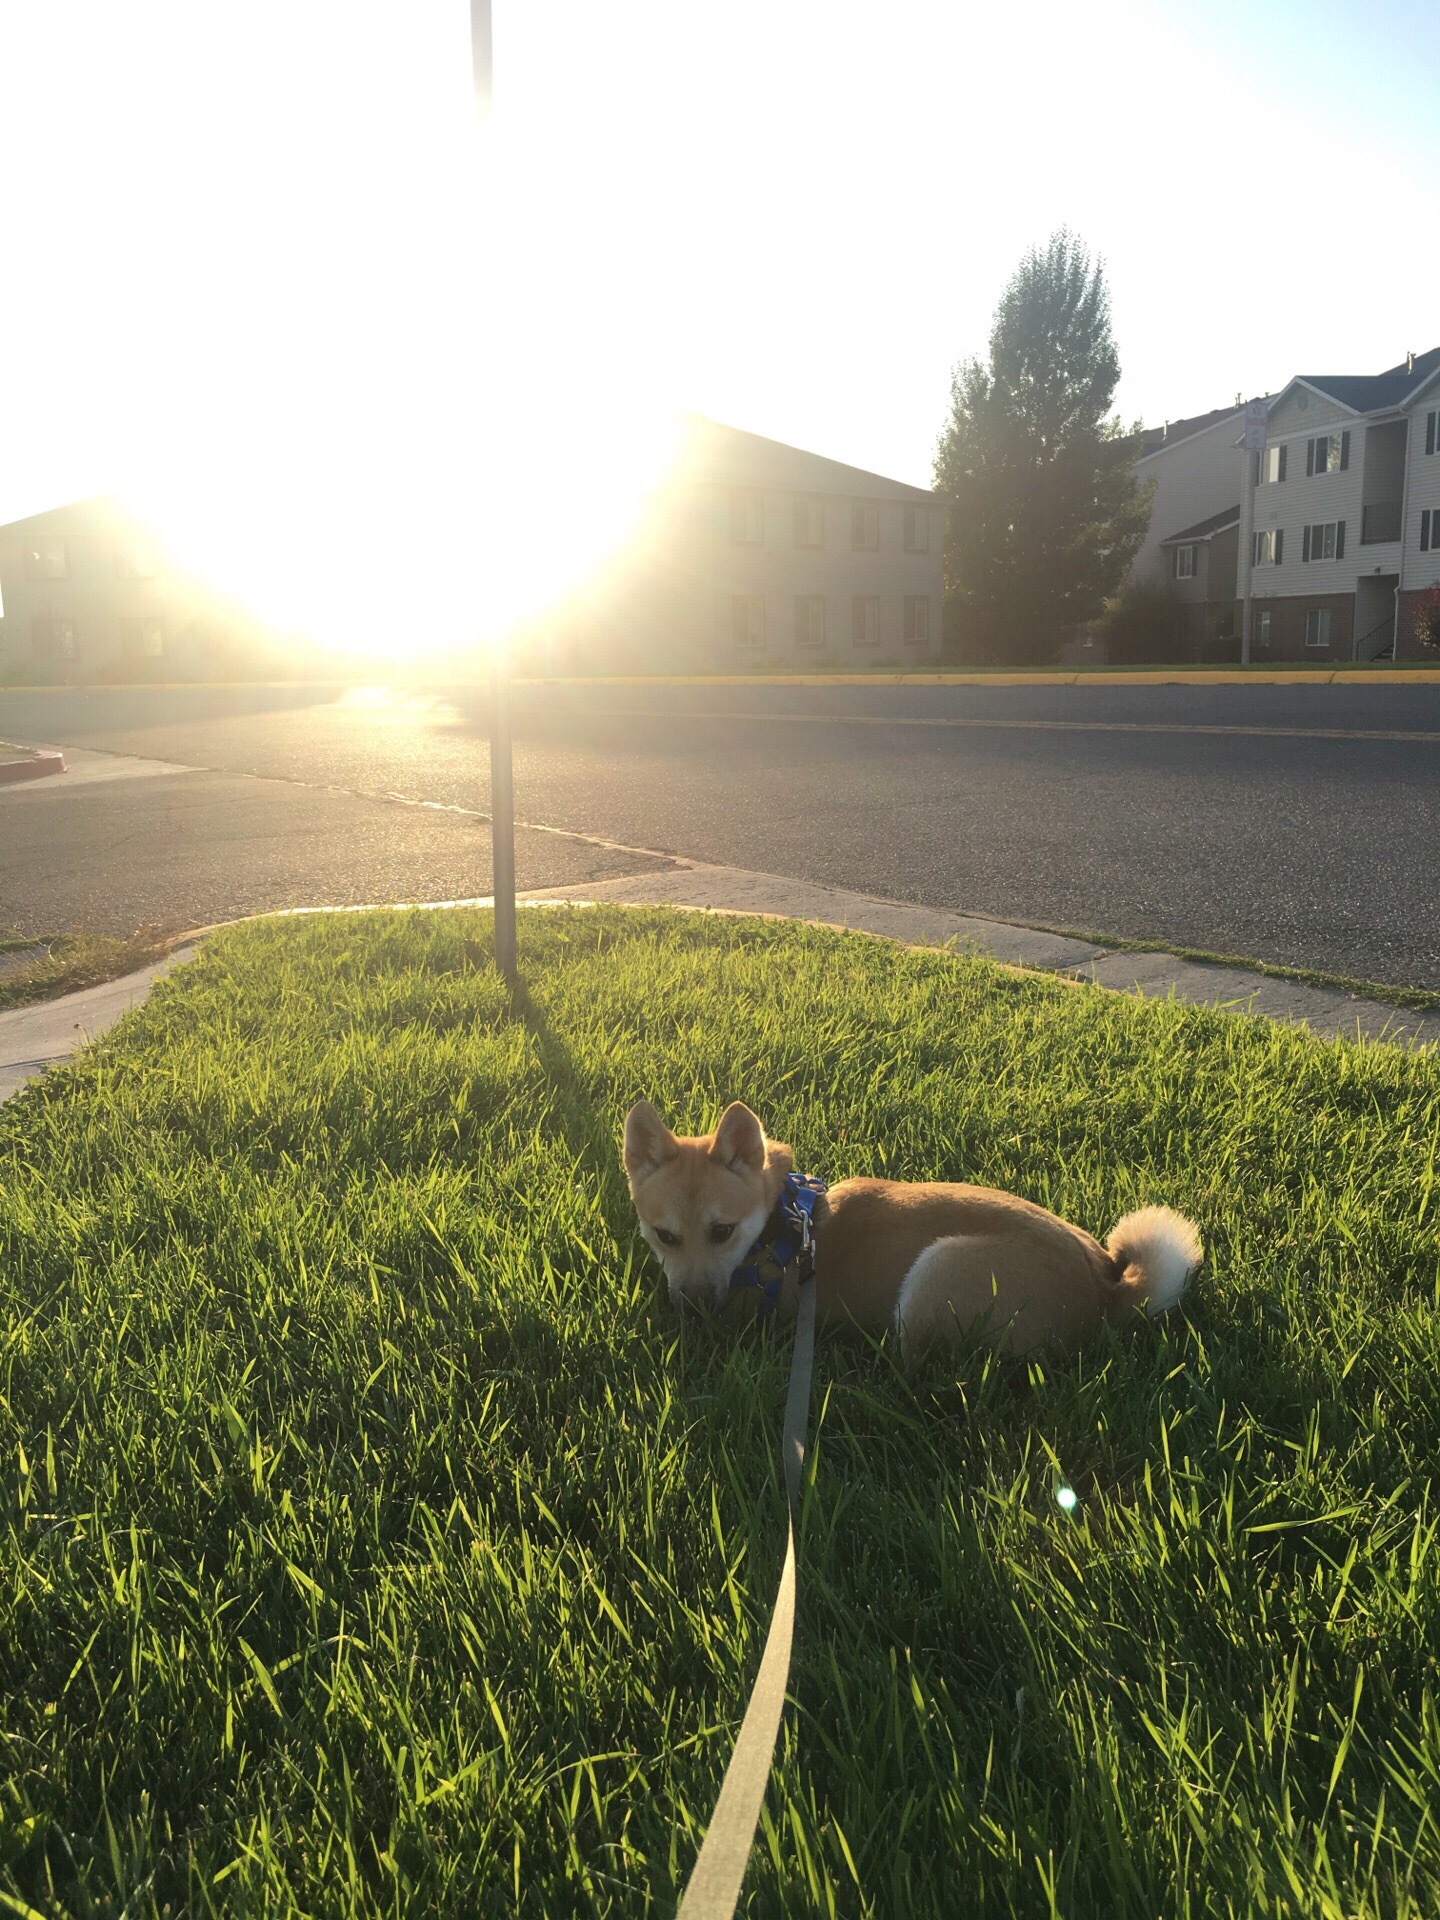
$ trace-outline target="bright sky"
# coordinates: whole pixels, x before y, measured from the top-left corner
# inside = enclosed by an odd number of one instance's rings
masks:
[[[495,0],[496,122],[483,151],[471,124],[467,0],[246,0],[0,0],[0,178],[7,184],[0,261],[0,522],[103,486],[137,492],[214,575],[278,617],[403,651],[456,638],[483,574],[491,623],[560,584],[561,528],[584,530],[564,564],[573,572],[617,537],[673,412],[692,409],[907,480],[926,482],[953,361],[984,348],[993,306],[1020,253],[1066,222],[1107,260],[1122,367],[1121,412],[1156,423],[1278,385],[1294,371],[1371,371],[1440,342],[1440,254],[1432,216],[1440,170],[1440,10],[1425,0],[1043,0],[981,9],[951,0]]]

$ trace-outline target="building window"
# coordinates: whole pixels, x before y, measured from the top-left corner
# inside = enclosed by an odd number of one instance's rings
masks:
[[[1308,525],[1304,528],[1302,558],[1304,562],[1344,558],[1345,523],[1341,521]]]
[[[872,551],[879,549],[879,506],[877,502],[855,501],[852,505],[852,549]]]
[[[1307,440],[1307,476],[1347,470],[1349,463],[1350,434],[1348,430],[1341,433],[1315,437]]]
[[[1254,566],[1278,565],[1282,563],[1283,545],[1283,530],[1264,530],[1254,533],[1253,562]]]
[[[825,601],[822,595],[796,596],[795,603],[795,644],[801,648],[819,648],[825,644]]]
[[[1178,546],[1174,551],[1173,570],[1173,577],[1177,579],[1191,579],[1195,577],[1197,548],[1193,545]]]
[[[159,571],[155,551],[151,543],[141,537],[121,543],[116,550],[117,573],[129,578],[154,578]]]
[[[73,623],[41,615],[36,617],[32,626],[32,649],[37,660],[57,660],[69,662],[79,658],[77,635]]]
[[[1287,445],[1281,444],[1265,448],[1260,455],[1258,481],[1265,483],[1281,483],[1287,478]]]
[[[25,550],[27,577],[32,580],[54,580],[68,577],[68,558],[66,542],[59,538],[38,538],[28,543]]]
[[[927,553],[929,549],[929,508],[917,505],[906,505],[903,510],[903,538],[904,550],[909,553]]]
[[[146,658],[162,658],[165,652],[163,627],[158,621],[138,618],[127,623],[125,634],[128,651]]]
[[[1421,513],[1420,526],[1420,548],[1422,552],[1431,550],[1433,533],[1440,530],[1440,511],[1426,510]],[[1440,541],[1433,541],[1436,550],[1440,550]]]
[[[928,647],[930,639],[930,599],[926,596],[906,596],[904,603],[904,641],[909,645]]]
[[[747,489],[734,489],[730,497],[730,529],[732,544],[761,544],[763,540],[763,497],[758,491]]]
[[[761,596],[736,595],[732,597],[732,640],[737,649],[755,651],[764,648],[764,602]]]
[[[880,644],[880,603],[877,596],[855,596],[852,601],[852,618],[853,642],[856,647],[874,647]]]
[[[1432,410],[1426,414],[1426,435],[1425,452],[1428,457],[1440,450],[1440,410]]]
[[[794,502],[794,543],[797,548],[822,548],[824,544],[824,521],[823,498],[815,495],[796,495]]]
[[[1271,632],[1272,614],[1270,610],[1263,610],[1256,613],[1253,640],[1257,647],[1268,649],[1271,642]]]
[[[1330,642],[1331,614],[1329,609],[1310,609],[1306,613],[1305,643],[1307,647],[1319,647],[1328,646]]]

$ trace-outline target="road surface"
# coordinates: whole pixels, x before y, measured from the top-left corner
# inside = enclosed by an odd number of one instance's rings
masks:
[[[736,687],[600,688],[520,696],[515,754],[517,817],[533,825],[516,847],[520,886],[557,885],[639,869],[668,854],[754,869],[992,917],[1224,953],[1404,986],[1440,988],[1440,686],[1092,686],[789,688],[764,684]],[[0,792],[0,927],[23,934],[81,924],[123,932],[142,922],[181,928],[272,906],[482,894],[488,891],[488,752],[481,696],[264,688],[0,692],[0,738],[160,760],[194,770],[66,788],[67,777]]]

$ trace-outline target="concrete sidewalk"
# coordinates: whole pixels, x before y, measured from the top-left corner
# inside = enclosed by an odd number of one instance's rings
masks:
[[[1329,988],[1278,978],[1245,968],[1190,961],[1164,952],[1118,952],[1080,939],[738,869],[690,863],[667,871],[626,877],[594,885],[551,889],[522,896],[528,902],[571,900],[619,904],[662,904],[793,918],[862,931],[912,945],[961,945],[1007,964],[1065,974],[1115,990],[1254,1014],[1306,1027],[1323,1039],[1362,1038],[1418,1046],[1440,1042],[1440,1012],[1421,1012]]]
[[[914,946],[961,946],[1006,964],[1069,976],[1113,990],[1258,1015],[1306,1027],[1319,1038],[1381,1040],[1413,1047],[1440,1044],[1440,1013],[1410,1010],[1328,988],[1275,978],[1242,968],[1192,962],[1164,952],[1118,952],[1075,938],[739,869],[691,863],[602,881],[536,891],[520,896],[521,905],[572,904],[657,905],[794,919],[858,931]],[[0,1012],[0,1101],[101,1033],[148,994],[152,982],[187,961],[198,949],[191,943],[132,976],[50,1001]],[[379,903],[381,910],[412,905],[489,905],[487,898],[471,902]],[[353,907],[305,909],[300,912],[356,912]]]
[[[128,976],[51,1000],[0,1011],[0,1102],[6,1099],[27,1081],[38,1077],[114,1024],[123,1013],[146,998],[153,982],[191,958],[197,950],[193,944],[177,948],[159,961]]]

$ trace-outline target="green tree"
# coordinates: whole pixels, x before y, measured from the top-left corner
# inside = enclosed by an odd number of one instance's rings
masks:
[[[1024,258],[1001,297],[991,331],[988,360],[961,361],[952,378],[952,411],[936,447],[935,485],[951,502],[946,548],[947,628],[963,653],[978,659],[1021,664],[1051,658],[1070,627],[1099,616],[1123,581],[1149,521],[1149,490],[1134,478],[1135,429],[1124,429],[1109,412],[1119,375],[1103,269],[1071,233],[1061,230]]]

